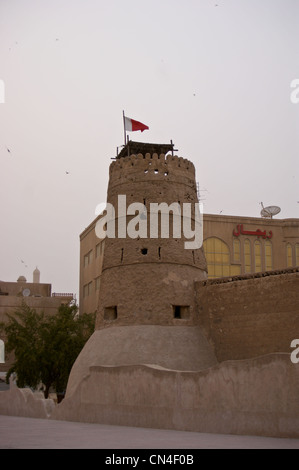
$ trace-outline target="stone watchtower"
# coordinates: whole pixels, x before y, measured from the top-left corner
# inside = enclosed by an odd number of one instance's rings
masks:
[[[195,205],[198,201],[194,165],[190,161],[173,155],[172,145],[145,144],[130,141],[111,164],[107,198],[107,202],[115,208],[114,237],[106,237],[95,331],[76,361],[69,380],[68,393],[88,371],[89,366],[101,365],[155,364],[166,368],[180,370],[199,370],[215,364],[216,360],[211,347],[201,329],[195,302],[194,281],[207,279],[206,262],[202,247],[186,249],[186,239],[183,227],[183,216],[194,229]],[[181,214],[167,210],[173,204],[182,209],[185,202],[190,209],[190,213],[181,210]],[[131,210],[139,203],[137,212]],[[129,228],[133,229],[128,236]]]

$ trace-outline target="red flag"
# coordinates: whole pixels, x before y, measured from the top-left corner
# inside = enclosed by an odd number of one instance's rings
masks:
[[[142,123],[133,119],[126,117],[124,117],[125,127],[125,131],[136,131],[140,130],[142,132],[145,130],[149,129],[149,127]]]

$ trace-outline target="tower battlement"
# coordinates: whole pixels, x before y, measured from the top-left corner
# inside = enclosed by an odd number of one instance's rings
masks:
[[[155,173],[161,175],[161,170],[163,176],[168,176],[164,174],[171,171],[176,171],[177,169],[189,171],[191,177],[195,175],[195,169],[193,163],[187,159],[174,155],[157,154],[157,153],[150,154],[150,153],[143,154],[139,153],[140,154],[132,154],[126,157],[122,157],[112,162],[110,166],[110,177],[116,172],[118,172],[123,169],[127,171],[132,167],[135,169],[147,170],[155,171],[155,166],[159,172]]]
[[[123,157],[112,162],[110,166],[109,174],[108,200],[115,204],[118,194],[126,194],[128,203],[135,202],[176,202],[197,202],[197,194],[195,176],[195,168],[192,162],[181,157],[156,153],[152,154],[148,153],[144,154],[139,153],[138,155],[133,154],[127,157]]]

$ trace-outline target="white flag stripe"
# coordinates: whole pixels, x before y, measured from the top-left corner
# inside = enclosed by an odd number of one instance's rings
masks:
[[[128,131],[132,131],[132,120],[130,118],[126,117],[125,118],[125,130]]]

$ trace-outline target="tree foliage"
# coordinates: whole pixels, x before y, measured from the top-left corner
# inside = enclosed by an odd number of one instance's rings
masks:
[[[28,386],[35,389],[41,382],[44,386],[45,397],[48,397],[50,386],[59,394],[66,389],[67,382],[72,366],[87,340],[94,331],[95,315],[89,314],[77,315],[77,306],[64,304],[59,307],[57,314],[47,315],[40,313],[23,303],[21,307],[12,315],[8,315],[8,322],[0,325],[7,339],[6,344],[7,352],[14,352],[15,360],[7,375],[7,382],[11,374],[16,373],[18,387]]]

